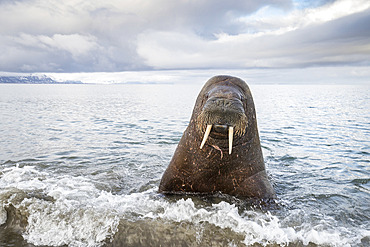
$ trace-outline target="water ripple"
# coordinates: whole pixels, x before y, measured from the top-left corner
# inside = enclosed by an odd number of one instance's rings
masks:
[[[32,87],[25,85],[9,85],[0,89],[0,109],[2,117],[0,123],[0,140],[2,144],[0,155],[0,222],[5,222],[0,228],[0,246],[60,245],[77,246],[136,246],[146,244],[159,245],[230,246],[367,246],[370,241],[369,217],[370,179],[369,160],[370,152],[369,133],[370,125],[368,87],[328,86],[253,86],[262,147],[268,174],[278,195],[278,208],[253,207],[245,201],[220,195],[215,198],[191,196],[165,197],[157,193],[158,184],[188,123],[200,85],[109,85],[47,85]]]

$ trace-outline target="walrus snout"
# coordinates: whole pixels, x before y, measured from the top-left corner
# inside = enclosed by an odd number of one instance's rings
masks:
[[[248,121],[245,113],[244,106],[242,101],[238,99],[234,99],[217,97],[212,97],[205,102],[199,115],[198,114],[197,123],[199,129],[203,134],[207,125],[213,125],[212,131],[221,134],[228,134],[229,127],[234,127],[237,135],[240,136],[244,134],[246,126]]]
[[[201,112],[198,118],[198,126],[200,130],[204,133],[204,136],[200,148],[202,149],[210,135],[217,139],[222,138],[220,139],[228,138],[229,148],[229,154],[233,153],[232,152],[232,147],[233,143],[234,135],[240,136],[244,134],[247,123],[247,119],[243,105],[242,101],[236,97],[230,97],[231,94],[227,94],[228,97],[220,97],[218,94],[217,97],[209,97],[205,103]]]

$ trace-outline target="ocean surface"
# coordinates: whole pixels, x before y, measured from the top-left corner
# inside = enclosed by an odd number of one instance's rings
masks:
[[[261,142],[267,171],[278,197],[275,205],[259,204],[224,195],[212,196],[177,196],[167,197],[157,193],[159,182],[187,125],[198,93],[203,84],[191,84],[157,85],[0,85],[0,246],[173,246],[370,246],[370,85],[250,85],[256,106]]]

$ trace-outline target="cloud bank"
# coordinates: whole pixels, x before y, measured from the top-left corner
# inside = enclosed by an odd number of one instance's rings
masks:
[[[266,0],[257,1],[247,0],[178,0],[139,0],[135,1],[123,0],[99,0],[93,1],[71,0],[40,0],[18,1],[0,1],[0,71],[21,72],[83,72],[167,69],[234,69],[275,68],[300,68],[330,66],[370,66],[370,2],[366,0],[308,1]]]

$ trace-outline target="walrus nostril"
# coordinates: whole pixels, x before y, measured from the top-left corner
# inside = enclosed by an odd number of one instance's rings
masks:
[[[216,124],[212,126],[214,127],[213,128],[215,132],[222,133],[227,133],[228,129],[229,126],[227,125],[223,125]]]

